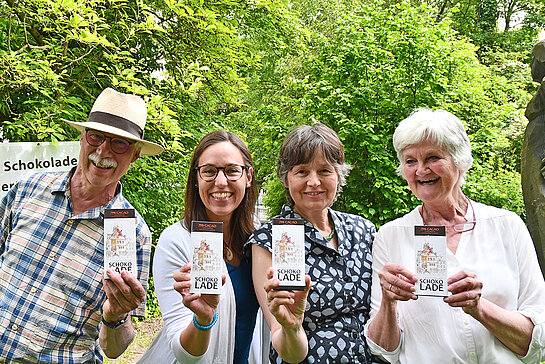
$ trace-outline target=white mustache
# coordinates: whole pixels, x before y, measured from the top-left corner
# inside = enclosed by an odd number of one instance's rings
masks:
[[[88,156],[89,161],[90,160],[99,167],[110,168],[110,167],[115,168],[117,167],[117,163],[114,159],[106,158],[101,158],[95,151]]]

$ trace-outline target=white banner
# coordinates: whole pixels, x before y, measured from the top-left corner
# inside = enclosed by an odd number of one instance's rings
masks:
[[[50,142],[26,142],[0,143],[0,167],[2,171],[0,174],[0,199],[4,196],[15,183],[23,177],[29,174],[42,171],[66,171],[77,165],[80,147],[79,141],[71,141],[69,142],[59,142],[57,146]]]

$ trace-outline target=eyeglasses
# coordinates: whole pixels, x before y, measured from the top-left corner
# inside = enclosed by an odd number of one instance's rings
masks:
[[[103,144],[106,139],[109,139],[110,143],[110,147],[114,153],[119,154],[123,154],[127,152],[131,145],[135,143],[135,141],[130,142],[129,140],[123,138],[117,137],[111,137],[107,136],[100,132],[92,129],[85,129],[86,134],[86,140],[88,144],[94,147],[98,147]]]
[[[476,221],[472,220],[474,221],[468,221],[464,223],[457,224],[453,226],[453,229],[457,232],[461,233],[470,231],[474,229],[476,224]]]
[[[462,223],[456,224],[452,226],[453,230],[459,233],[467,232],[472,230],[475,228],[476,224],[476,217],[474,208],[472,205],[471,200],[466,196],[465,196],[468,202],[468,204],[471,208],[472,209],[473,219]],[[423,224],[426,225],[423,215],[422,214]],[[424,209],[424,204],[423,207]]]
[[[473,218],[472,220],[469,220],[463,223],[453,225],[453,229],[457,232],[461,233],[470,231],[474,229],[476,224],[476,219],[474,207],[473,207],[470,199],[466,196],[465,196],[468,202],[468,203],[472,210]]]
[[[207,182],[215,181],[220,170],[222,170],[226,178],[231,181],[237,181],[242,177],[244,170],[249,167],[235,164],[231,164],[224,167],[218,167],[211,165],[206,164],[201,166],[195,167],[199,174],[200,178]]]

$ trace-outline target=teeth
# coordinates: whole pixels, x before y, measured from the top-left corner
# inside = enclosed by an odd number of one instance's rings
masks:
[[[94,164],[98,167],[101,168],[108,169],[112,168],[112,166],[103,164],[101,163],[97,163],[99,164]]]
[[[231,196],[233,194],[231,193],[224,192],[222,193],[213,193],[212,196],[217,199],[225,199]]]
[[[320,192],[307,192],[308,195],[315,196],[320,194]]]
[[[98,154],[93,152],[88,157],[89,160],[96,166],[100,168],[107,169],[114,168],[117,166],[117,162],[113,159],[109,158],[101,158]]]

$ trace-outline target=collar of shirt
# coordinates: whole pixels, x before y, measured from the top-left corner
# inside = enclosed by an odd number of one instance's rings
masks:
[[[124,203],[121,202],[122,197],[122,185],[119,181],[114,198],[107,203],[101,206],[91,209],[80,214],[76,216],[70,216],[70,219],[79,219],[77,220],[86,219],[94,219],[103,218],[104,212],[105,209],[116,208],[124,208]],[[56,180],[52,184],[50,189],[52,194],[63,194],[67,198],[71,200],[70,189],[70,179],[74,173],[77,167],[73,167],[67,175],[64,178]]]

